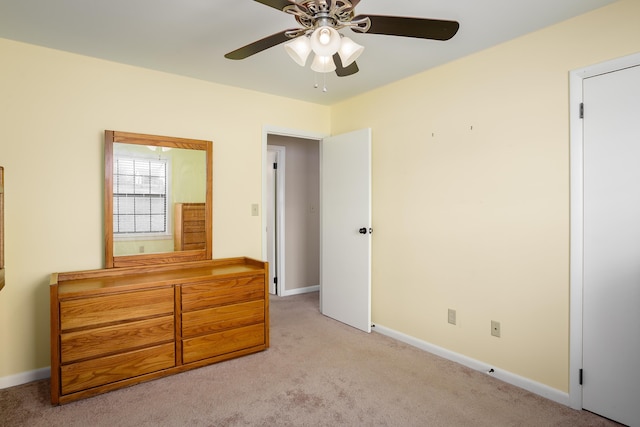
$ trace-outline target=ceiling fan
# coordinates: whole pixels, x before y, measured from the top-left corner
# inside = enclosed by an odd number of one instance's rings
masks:
[[[337,31],[347,27],[355,32],[439,40],[450,40],[459,30],[459,23],[455,21],[380,15],[355,15],[355,8],[361,0],[253,0],[257,2],[293,15],[301,28],[288,29],[249,44],[226,54],[226,58],[236,60],[244,59],[284,42],[287,53],[300,65],[304,67],[311,52],[315,54],[311,66],[312,70],[322,73],[334,72],[341,77],[352,75],[360,71],[355,61],[365,49]]]

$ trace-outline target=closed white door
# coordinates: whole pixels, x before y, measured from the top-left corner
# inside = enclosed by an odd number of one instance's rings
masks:
[[[321,272],[320,282],[321,312],[325,315],[366,332],[371,331],[371,129],[365,129],[324,139],[321,143]]]
[[[585,79],[583,83],[584,118],[584,235],[583,328],[583,408],[630,426],[640,426],[640,67],[634,67]]]

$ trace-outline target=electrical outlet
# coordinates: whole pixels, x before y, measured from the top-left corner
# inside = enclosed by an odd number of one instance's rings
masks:
[[[448,309],[448,323],[453,324],[451,325],[456,325],[456,310],[450,309]]]
[[[254,216],[259,216],[259,204],[252,204],[251,207],[251,215]]]
[[[492,320],[491,323],[491,335],[496,337],[500,337],[501,336],[501,332],[500,323]]]

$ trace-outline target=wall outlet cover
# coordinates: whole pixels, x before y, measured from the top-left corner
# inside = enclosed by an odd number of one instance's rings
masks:
[[[500,323],[492,320],[491,323],[491,335],[496,337],[500,337],[501,332]]]

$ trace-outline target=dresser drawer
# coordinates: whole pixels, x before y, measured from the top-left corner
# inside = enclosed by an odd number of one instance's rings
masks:
[[[188,363],[240,350],[265,344],[265,328],[264,323],[225,331],[189,339],[183,340],[183,362]]]
[[[61,393],[66,394],[91,388],[157,371],[175,366],[175,345],[171,343],[111,356],[61,366]]]
[[[243,303],[230,305],[220,306],[213,308],[182,313],[182,336],[186,338],[224,330],[246,326],[258,323],[264,323],[265,318],[264,305],[264,300],[260,300]]]
[[[173,314],[174,308],[174,291],[172,287],[99,296],[65,301],[60,301],[60,322],[62,330],[89,327],[105,324],[137,319],[165,314]]]
[[[263,275],[253,276],[222,280],[216,280],[199,283],[182,285],[181,288],[182,312],[207,308],[220,305],[236,303],[260,299],[264,299],[265,294],[264,279]]]
[[[184,250],[190,250],[205,249],[205,232],[196,231],[194,232],[190,232],[187,230],[185,230],[183,236],[183,246]]]
[[[205,208],[204,204],[184,204],[182,207],[182,211],[183,221],[187,222],[192,221],[205,221]]]
[[[168,342],[173,342],[175,337],[174,315],[157,318],[130,322],[123,324],[61,334],[61,363],[64,364],[83,359],[121,352],[138,348],[150,346]]]

